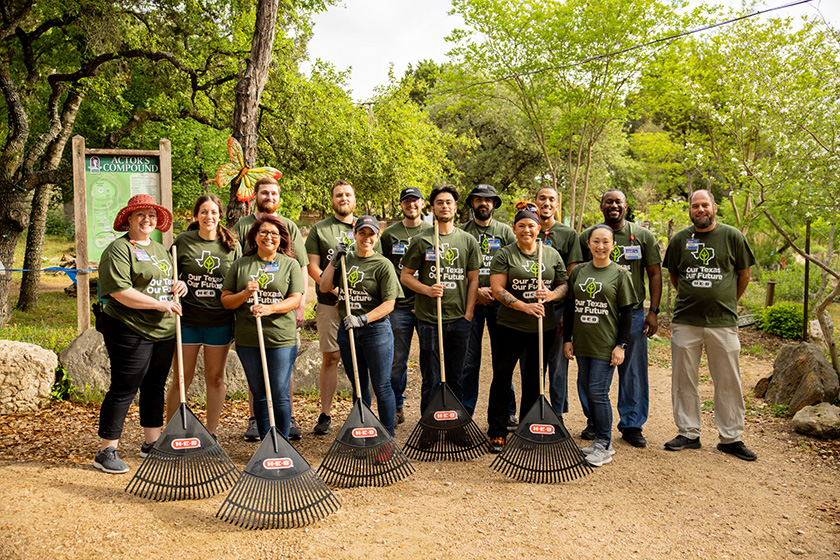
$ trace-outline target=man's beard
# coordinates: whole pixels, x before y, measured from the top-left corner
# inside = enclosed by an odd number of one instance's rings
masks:
[[[493,213],[493,209],[488,209],[484,207],[477,208],[479,209],[474,209],[475,218],[483,221],[487,220],[491,218]]]
[[[344,206],[333,206],[334,213],[338,215],[343,217],[351,215],[353,212],[352,205],[346,205]]]
[[[692,217],[691,220],[693,224],[696,228],[702,229],[706,229],[710,227],[715,221],[715,217],[706,215],[701,218],[696,218]]]
[[[274,214],[278,207],[278,203],[273,202],[269,200],[266,200],[257,202],[257,211],[263,214]]]
[[[454,215],[447,216],[443,217],[435,215],[435,217],[438,222],[445,223],[450,222],[454,219]]]

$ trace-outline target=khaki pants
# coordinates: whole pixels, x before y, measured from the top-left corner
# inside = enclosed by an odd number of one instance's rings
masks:
[[[700,357],[705,346],[711,378],[714,384],[714,413],[721,443],[725,444],[739,441],[744,429],[745,408],[742,391],[739,362],[740,344],[737,327],[706,328],[680,324],[672,324],[671,350],[672,356],[672,399],[674,419],[680,434],[691,439],[699,437],[701,432],[701,406],[698,388]]]

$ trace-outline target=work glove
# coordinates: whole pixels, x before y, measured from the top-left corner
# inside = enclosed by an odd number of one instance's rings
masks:
[[[352,315],[347,315],[343,320],[343,322],[345,329],[351,329],[360,328],[367,324],[367,315],[356,316]]]
[[[333,253],[330,259],[330,263],[338,270],[340,269],[341,258],[347,254],[347,245],[343,242],[336,244],[333,250]]]

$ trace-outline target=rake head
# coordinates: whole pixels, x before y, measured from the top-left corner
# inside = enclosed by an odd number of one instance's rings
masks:
[[[410,436],[405,445],[406,453],[410,458],[422,461],[447,460],[461,461],[474,459],[486,453],[490,447],[486,436],[478,427],[452,391],[444,382],[439,387]]]
[[[164,501],[207,498],[225,490],[233,484],[240,471],[215,439],[183,402],[178,411],[163,431],[149,454],[144,460],[125,490],[142,498]]]
[[[357,399],[354,406],[319,468],[318,473],[328,485],[340,487],[373,486],[385,486],[403,479],[416,471],[409,460],[368,406],[363,403],[361,399]]]
[[[560,419],[542,394],[519,424],[519,429],[508,439],[504,451],[491,463],[490,467],[505,475],[524,482],[545,483],[567,482],[591,474],[592,469]]]
[[[340,507],[339,501],[305,459],[272,427],[216,514],[219,518],[244,528],[251,529],[288,528],[302,526],[326,517]]]

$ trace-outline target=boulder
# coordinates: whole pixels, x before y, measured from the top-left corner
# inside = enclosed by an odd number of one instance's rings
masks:
[[[797,432],[823,439],[836,439],[840,438],[840,407],[834,406],[826,402],[823,402],[816,405],[804,407],[795,414],[792,421],[792,425]]]
[[[788,344],[782,347],[774,363],[774,369],[764,397],[768,403],[788,404],[788,415],[792,416],[804,407],[822,402],[830,402],[837,398],[840,387],[837,374],[825,358],[819,345],[804,343]]]
[[[757,382],[753,390],[753,396],[757,398],[764,398],[770,382],[772,376],[768,376],[761,379]]]
[[[44,406],[49,402],[51,389],[55,381],[55,371],[58,365],[58,358],[53,352],[33,344],[14,341],[0,340],[0,413],[4,414],[28,412],[34,411]]]
[[[296,393],[317,391],[319,388],[320,370],[322,361],[322,354],[320,351],[320,347],[317,341],[313,341],[305,347],[301,346],[293,370],[293,380],[294,390]],[[338,390],[345,390],[352,393],[351,386],[344,369],[343,364],[339,361],[338,372]]]
[[[102,334],[91,327],[82,333],[60,352],[59,357],[61,363],[77,390],[77,396],[81,397],[98,393],[102,396],[108,390],[110,383],[110,363]]]
[[[809,341],[815,344],[818,344],[822,347],[827,349],[827,343],[818,320],[814,319],[814,320],[809,321],[808,330]],[[833,328],[833,324],[830,317],[828,319],[830,328]]]

